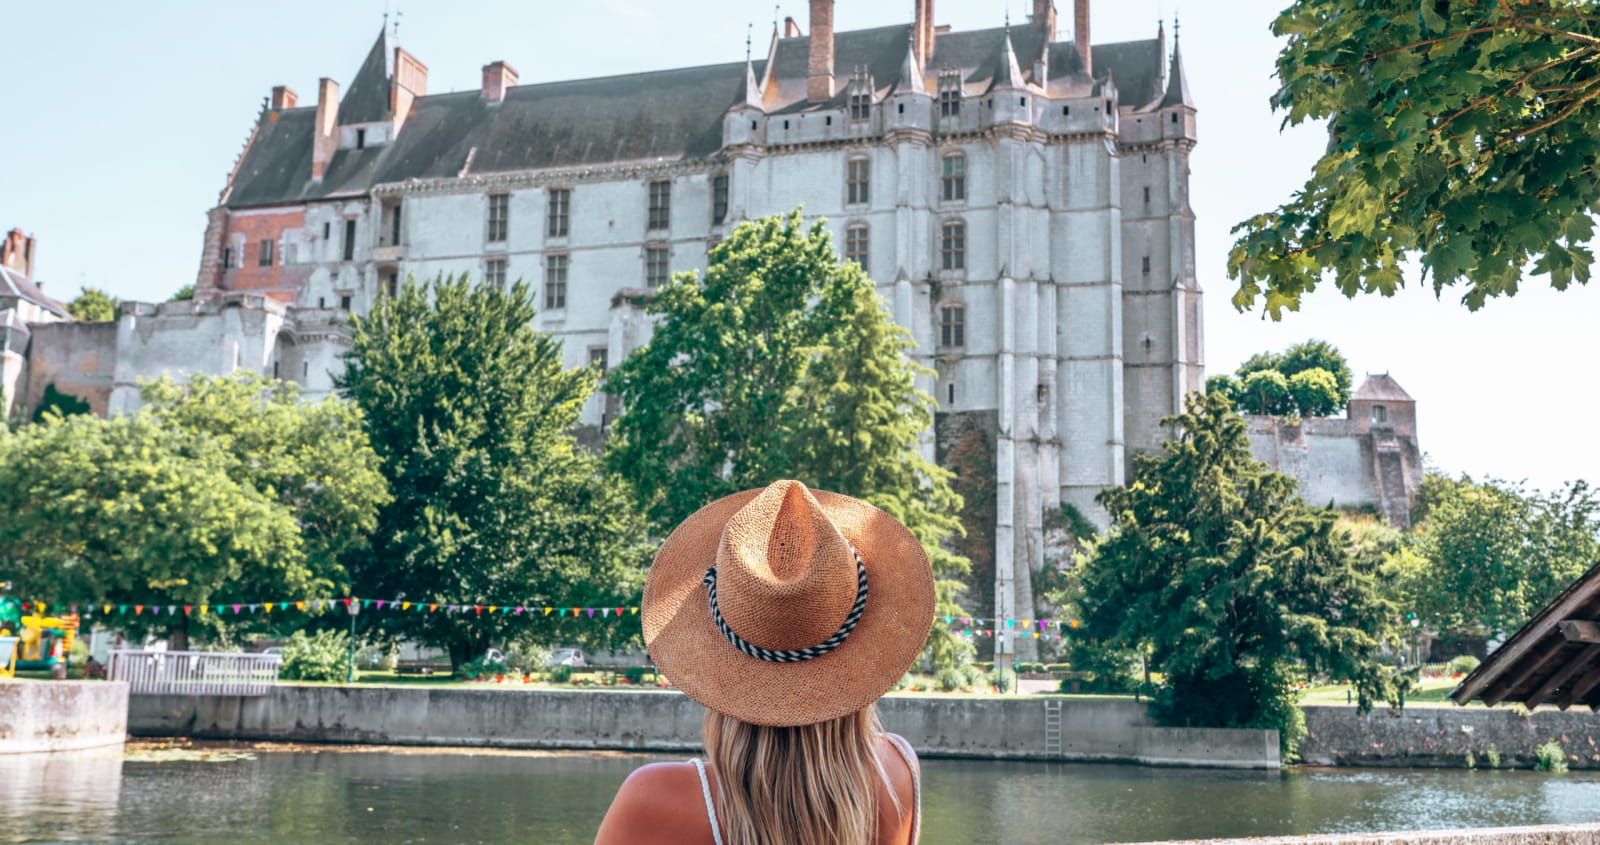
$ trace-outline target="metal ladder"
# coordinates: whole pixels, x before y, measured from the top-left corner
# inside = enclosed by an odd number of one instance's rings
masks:
[[[1045,717],[1044,740],[1044,751],[1047,756],[1058,757],[1062,755],[1062,738],[1061,715],[1062,702],[1058,700],[1047,700],[1043,702]]]

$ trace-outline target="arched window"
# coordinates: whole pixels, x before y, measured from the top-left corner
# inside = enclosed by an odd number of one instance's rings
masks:
[[[856,261],[864,270],[869,267],[870,249],[870,234],[868,225],[864,223],[852,223],[846,228],[845,239],[845,251],[844,258],[848,261]]]
[[[965,306],[961,303],[946,303],[939,306],[939,346],[947,348],[961,348],[965,346]]]
[[[944,157],[942,161],[941,192],[941,199],[946,202],[964,201],[966,197],[966,189],[965,154],[955,153]]]
[[[944,221],[941,228],[940,247],[941,258],[940,266],[943,271],[965,270],[965,253],[966,247],[965,224],[959,220]]]

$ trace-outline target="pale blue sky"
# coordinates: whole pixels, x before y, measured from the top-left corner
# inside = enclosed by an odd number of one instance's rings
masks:
[[[120,298],[162,299],[195,276],[205,218],[270,86],[287,83],[311,103],[320,75],[348,83],[379,29],[384,0],[250,4],[184,1],[6,4],[7,49],[0,51],[0,79],[6,79],[6,130],[0,133],[0,230],[17,225],[39,237],[38,275],[55,297],[70,298],[81,285],[101,286]],[[1287,0],[1098,1],[1092,24],[1096,43],[1151,37],[1162,14],[1181,13],[1184,56],[1199,114],[1200,143],[1192,159],[1192,200],[1198,219],[1198,271],[1206,296],[1206,352],[1209,372],[1228,371],[1249,354],[1317,336],[1343,348],[1357,373],[1387,370],[1419,400],[1421,447],[1442,469],[1525,479],[1545,487],[1578,477],[1600,482],[1600,452],[1587,433],[1600,410],[1592,368],[1600,348],[1600,287],[1555,295],[1537,278],[1518,296],[1471,315],[1448,293],[1443,303],[1416,289],[1390,300],[1320,294],[1278,325],[1231,309],[1225,264],[1232,224],[1287,197],[1302,181],[1324,142],[1317,127],[1281,133],[1268,105],[1276,47],[1267,25]],[[644,0],[445,2],[404,2],[399,41],[429,66],[429,91],[477,88],[482,64],[504,58],[528,83],[742,59],[747,22],[754,22],[759,51],[770,33],[774,7],[767,2]],[[962,29],[1000,25],[1008,9],[1005,0],[936,0],[936,21]],[[836,26],[847,30],[909,20],[913,3],[837,0]],[[785,0],[782,12],[804,22],[807,2]],[[1021,23],[1031,2],[1010,0],[1011,15]],[[1059,0],[1066,37],[1071,0]]]

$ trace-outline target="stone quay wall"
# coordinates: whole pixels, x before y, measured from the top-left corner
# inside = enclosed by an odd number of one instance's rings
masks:
[[[380,687],[351,688],[284,685],[262,697],[198,696],[133,696],[128,727],[135,736],[182,736],[202,739],[691,752],[700,749],[703,708],[682,694],[668,691],[585,691]],[[879,703],[885,727],[906,737],[922,755],[954,758],[1119,761],[1154,765],[1275,768],[1280,764],[1276,731],[1156,727],[1141,704],[1125,701],[1063,701],[1058,716],[1047,712],[1044,699],[894,696]],[[1059,735],[1046,729],[1054,722],[1060,725]]]
[[[0,683],[0,754],[19,754],[84,750],[122,744],[126,740],[130,700],[128,684],[119,682],[81,682],[59,681],[44,682],[10,681]]]
[[[1394,713],[1380,708],[1363,715],[1354,707],[1305,706],[1307,735],[1298,749],[1305,762],[1318,765],[1385,767],[1464,767],[1470,752],[1478,767],[1488,768],[1487,752],[1492,746],[1500,755],[1502,767],[1532,768],[1535,748],[1552,740],[1562,746],[1572,769],[1600,769],[1600,715],[1584,707],[1566,711],[1543,709],[1525,715],[1508,708],[1411,707]]]

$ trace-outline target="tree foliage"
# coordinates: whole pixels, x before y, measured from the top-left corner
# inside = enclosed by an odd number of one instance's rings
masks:
[[[653,297],[646,312],[657,320],[650,343],[638,349],[611,374],[606,389],[620,397],[626,410],[614,423],[607,464],[628,481],[658,530],[667,531],[700,507],[724,495],[787,478],[865,500],[899,518],[922,542],[940,579],[940,615],[961,615],[953,600],[968,562],[946,548],[946,539],[960,534],[961,497],[951,489],[951,474],[923,456],[919,440],[932,424],[933,399],[914,384],[922,370],[905,357],[915,342],[892,319],[872,283],[854,262],[841,262],[822,223],[806,228],[798,212],[741,224],[714,249],[704,278],[682,273]],[[957,644],[937,625],[932,651],[942,663],[956,661]]]
[[[355,408],[334,399],[313,405],[298,402],[293,391],[251,374],[222,378],[198,376],[190,386],[163,379],[142,388],[148,406],[137,413],[111,418],[50,415],[41,423],[0,435],[0,505],[9,516],[0,527],[0,567],[14,574],[20,592],[48,601],[159,605],[194,605],[322,594],[344,586],[344,573],[335,556],[360,545],[387,493]],[[146,615],[126,622],[145,630],[168,627],[165,620]],[[174,633],[181,638],[190,630],[186,617],[177,616]]]
[[[173,293],[168,300],[169,302],[186,301],[194,300],[195,294],[195,285],[191,284],[186,284]]]
[[[1166,675],[1157,708],[1167,720],[1198,725],[1279,728],[1286,748],[1292,748],[1298,728],[1293,684],[1300,672],[1323,672],[1355,683],[1364,705],[1391,692],[1392,679],[1376,664],[1376,655],[1390,633],[1393,608],[1383,596],[1379,564],[1353,554],[1333,512],[1310,507],[1299,500],[1293,480],[1252,459],[1244,422],[1224,396],[1191,396],[1185,413],[1167,420],[1178,434],[1158,456],[1139,457],[1134,481],[1125,487],[1106,488],[1097,499],[1112,519],[1108,534],[1092,545],[1080,566],[1082,608],[1090,635],[1113,647],[1148,655],[1152,668]]]
[[[59,391],[53,382],[46,385],[39,405],[35,410],[32,421],[41,422],[50,416],[68,416],[90,414],[91,408],[89,402],[74,395]]]
[[[1417,256],[1435,293],[1464,283],[1463,304],[1476,311],[1491,297],[1515,294],[1525,274],[1547,274],[1556,290],[1589,279],[1593,257],[1589,247],[1600,188],[1592,166],[1600,152],[1600,3],[1595,0],[1376,0],[1295,0],[1273,23],[1273,32],[1288,39],[1276,63],[1280,89],[1272,101],[1288,125],[1327,120],[1330,143],[1303,188],[1281,207],[1238,224],[1228,270],[1239,286],[1232,300],[1240,310],[1262,302],[1273,319],[1297,307],[1328,273],[1343,294],[1392,294],[1404,285],[1400,260]]]
[[[571,432],[598,376],[590,367],[564,368],[558,339],[533,327],[535,312],[532,290],[520,281],[506,288],[474,284],[466,276],[406,283],[395,298],[382,298],[366,318],[354,318],[354,341],[336,386],[362,409],[394,498],[380,513],[369,552],[347,558],[356,594],[418,603],[603,607],[635,604],[646,557],[642,522],[621,486],[601,478],[599,458],[578,446]],[[383,632],[446,648],[456,666],[479,656],[491,645],[519,637],[599,642],[614,634],[610,625],[552,615],[490,612],[468,614],[375,612],[360,618]]]
[[[1465,476],[1455,479],[1430,472],[1425,479],[1419,503],[1420,523],[1410,539],[1403,595],[1406,606],[1434,630],[1499,635],[1515,631],[1600,558],[1600,493],[1581,480],[1549,494],[1529,490],[1520,484],[1491,479],[1480,482]]]
[[[117,301],[99,288],[82,287],[79,295],[65,305],[67,310],[76,320],[88,322],[100,322],[116,320]]]
[[[1282,353],[1264,352],[1253,355],[1239,366],[1234,375],[1214,375],[1207,379],[1207,392],[1219,393],[1229,399],[1244,413],[1268,415],[1295,415],[1303,418],[1330,416],[1345,407],[1351,395],[1353,375],[1343,354],[1329,342],[1313,339],[1292,346]]]

